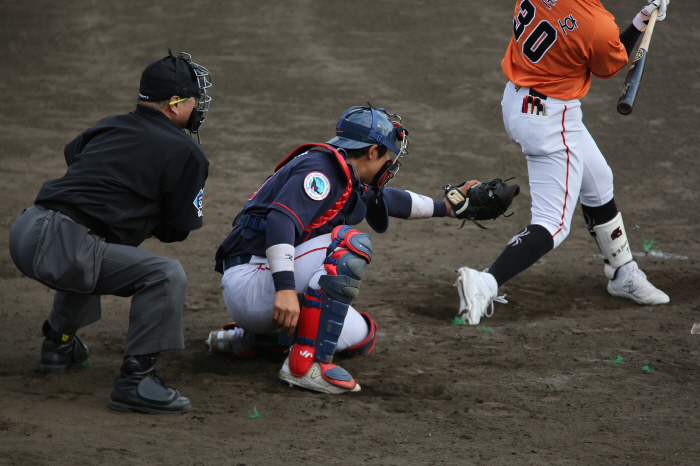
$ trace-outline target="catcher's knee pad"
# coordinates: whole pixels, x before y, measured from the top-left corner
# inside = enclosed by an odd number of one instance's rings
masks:
[[[340,226],[335,228],[332,234],[332,241],[328,248],[326,260],[324,266],[328,274],[319,279],[320,290],[308,289],[303,297],[295,345],[290,355],[290,369],[294,375],[304,375],[315,359],[326,364],[331,362],[342,330],[349,305],[358,294],[366,266],[371,261],[371,238],[367,234],[359,232],[348,226]]]
[[[595,239],[605,260],[605,274],[609,279],[613,279],[616,270],[621,266],[633,260],[621,214],[619,211],[615,218],[605,224],[594,226]]]
[[[360,342],[346,349],[338,354],[346,357],[360,357],[369,355],[373,349],[375,344],[378,331],[378,325],[371,318],[368,314],[364,312],[358,313],[363,317],[367,324],[368,328],[368,335]]]

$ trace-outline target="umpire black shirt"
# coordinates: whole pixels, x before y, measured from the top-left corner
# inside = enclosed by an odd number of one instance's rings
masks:
[[[112,243],[136,246],[152,234],[164,241],[183,240],[188,232],[202,227],[202,196],[209,163],[200,144],[179,128],[161,112],[138,105],[136,111],[121,115],[111,115],[101,120],[93,127],[82,133],[65,147],[64,153],[68,169],[63,177],[47,182],[43,185],[34,203],[64,213]]]

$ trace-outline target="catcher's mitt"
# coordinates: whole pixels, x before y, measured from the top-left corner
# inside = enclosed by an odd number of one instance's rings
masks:
[[[451,207],[453,217],[464,219],[462,226],[469,219],[482,229],[487,229],[476,221],[481,220],[494,220],[505,213],[515,197],[520,193],[519,185],[515,184],[510,185],[506,182],[512,179],[502,180],[498,178],[488,182],[479,183],[471,187],[465,197],[458,188],[464,185],[464,182],[458,185],[448,185],[444,187],[445,196]]]

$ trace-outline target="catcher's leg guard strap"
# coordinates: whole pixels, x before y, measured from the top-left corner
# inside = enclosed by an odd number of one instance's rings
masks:
[[[309,289],[309,293],[313,293],[322,300],[320,302],[316,301],[320,306],[320,310],[316,337],[314,343],[308,340],[298,342],[315,346],[315,359],[321,362],[327,363],[331,362],[341,333],[348,310],[349,304],[338,301],[328,294],[322,294],[315,290]],[[307,305],[306,299],[303,305]]]
[[[351,357],[357,357],[366,356],[370,354],[374,347],[378,330],[378,325],[371,318],[368,314],[364,312],[358,313],[363,317],[367,324],[369,330],[367,337],[355,345],[348,348],[341,353],[342,356]]]
[[[622,218],[621,213],[619,213],[610,221],[604,224],[593,227],[596,241],[605,260],[605,274],[609,279],[613,279],[616,270],[621,266],[633,260]]]

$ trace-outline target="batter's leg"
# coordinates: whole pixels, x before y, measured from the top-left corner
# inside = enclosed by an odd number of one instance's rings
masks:
[[[630,299],[639,304],[649,305],[667,303],[671,300],[666,294],[652,285],[633,259],[622,216],[618,211],[613,196],[613,176],[610,168],[588,131],[584,129],[584,143],[587,155],[584,161],[584,173],[581,191],[581,201],[583,214],[589,231],[594,238],[604,258],[604,271],[609,280],[607,290],[611,295]]]
[[[527,157],[530,189],[532,200],[532,223],[512,238],[497,260],[489,267],[488,272],[481,272],[465,267],[459,269],[456,285],[460,293],[460,313],[473,325],[478,324],[482,316],[489,316],[489,306],[498,299],[498,287],[533,264],[550,250],[557,247],[568,235],[573,214],[581,186],[583,170],[582,115],[579,100],[563,101],[556,99],[547,99],[547,115],[534,115],[522,113],[522,98],[527,95],[527,88],[515,88],[510,82],[505,89],[502,105],[504,124],[510,138],[519,145]]]

